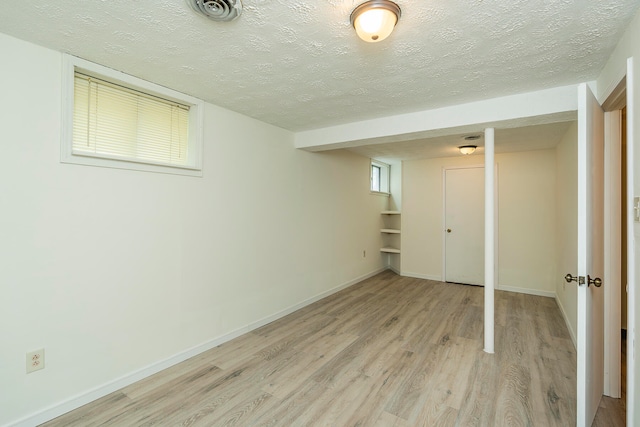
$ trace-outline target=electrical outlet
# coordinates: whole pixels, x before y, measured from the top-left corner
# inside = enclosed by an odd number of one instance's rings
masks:
[[[42,369],[45,367],[44,349],[40,349],[26,353],[26,372],[28,373]]]

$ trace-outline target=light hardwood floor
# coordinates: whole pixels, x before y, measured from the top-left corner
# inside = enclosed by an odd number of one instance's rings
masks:
[[[576,354],[555,299],[496,291],[496,354],[483,353],[483,288],[401,277],[387,271],[245,335],[49,422],[45,426],[146,426],[150,425],[185,426],[303,426],[575,426]]]
[[[622,335],[621,346],[621,398],[616,399],[604,396],[601,401],[593,423],[591,427],[622,427],[626,426],[626,379],[627,375],[626,366],[626,332]]]

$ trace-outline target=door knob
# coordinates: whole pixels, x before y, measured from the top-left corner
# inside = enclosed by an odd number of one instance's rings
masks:
[[[601,287],[602,285],[602,281],[600,278],[596,278],[592,279],[589,275],[587,277],[588,281],[588,285],[590,285],[592,284],[597,287]]]
[[[447,231],[447,233],[451,233],[453,231],[449,228],[445,231]]]
[[[581,285],[585,283],[585,278],[582,276],[573,276],[569,273],[565,275],[564,279],[565,279],[567,283],[571,283],[573,281],[577,282],[580,286]]]

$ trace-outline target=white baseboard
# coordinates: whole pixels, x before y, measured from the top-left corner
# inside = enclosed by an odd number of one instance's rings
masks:
[[[569,333],[574,346],[577,350],[577,342],[576,338],[575,333],[572,328],[565,310],[560,299],[556,296],[555,300],[562,314]]]
[[[53,419],[125,387],[186,360],[201,353],[233,339],[249,331],[248,327],[243,327],[217,338],[157,362],[104,384],[77,395],[62,402],[46,408],[32,415],[8,424],[4,427],[33,427]]]
[[[498,290],[519,293],[533,295],[554,298],[556,298],[556,293],[552,291],[547,291],[527,288],[523,288],[511,286],[503,285],[499,285],[496,289]]]
[[[306,306],[387,270],[387,266],[346,282],[274,314],[266,317],[211,340],[191,348],[165,359],[138,370],[68,399],[58,404],[53,405],[24,418],[9,423],[4,427],[33,427],[53,419],[143,379],[206,351],[294,312]]]
[[[434,281],[443,282],[443,280],[441,276],[435,276],[427,275],[416,273],[403,271],[401,275],[407,277],[409,277]]]
[[[247,332],[251,331],[272,322],[324,298],[378,274],[388,269],[387,267],[383,267],[372,272],[356,278],[336,287],[330,289],[304,301],[281,311],[273,315],[268,316],[255,322],[251,323],[247,326]]]
[[[392,271],[398,275],[402,276],[401,272],[399,272],[401,271],[395,268],[390,265],[389,265],[387,269]]]
[[[517,287],[504,285],[501,285],[496,288],[498,290],[519,293],[547,297],[556,298],[556,293],[552,291],[548,291],[526,288]],[[388,268],[393,271],[397,274],[407,277],[436,281],[440,282],[444,282],[443,278],[439,276],[426,275],[418,273],[408,272],[404,271],[400,272],[393,268],[394,267],[389,266]]]

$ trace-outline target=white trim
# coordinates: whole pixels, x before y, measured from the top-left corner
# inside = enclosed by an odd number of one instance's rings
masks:
[[[546,297],[554,298],[558,297],[554,291],[548,291],[536,289],[518,287],[514,286],[504,285],[497,285],[496,290],[530,295]]]
[[[285,309],[281,311],[249,324],[247,332],[256,329],[281,318],[309,305],[333,294],[372,277],[387,270],[386,266],[374,271],[358,277],[321,293],[317,295]]]
[[[562,304],[561,300],[556,295],[555,299],[558,306],[559,307],[562,314],[569,333],[575,349],[577,349],[577,343],[575,331],[572,328],[567,314],[563,305]]]
[[[497,285],[496,290],[530,295],[546,297],[557,299],[557,294],[553,291],[549,291],[527,288],[505,285]],[[401,274],[393,268],[389,267],[389,269],[404,277],[408,277],[428,280],[440,282],[447,283],[442,277],[433,275],[426,275],[418,273],[408,272],[403,272]],[[565,320],[567,319],[565,314],[563,313]]]
[[[392,271],[396,274],[400,276],[405,276],[400,271],[389,264],[387,267],[387,269]],[[389,257],[390,259],[390,256]]]
[[[618,70],[615,77],[611,80],[609,84],[600,95],[598,99],[599,104],[602,105],[606,112],[612,109],[620,109],[623,107],[618,103],[622,101],[622,96],[626,88],[626,81],[627,69],[626,65]]]
[[[439,276],[426,275],[418,273],[409,272],[403,271],[401,275],[405,277],[409,277],[414,278],[428,280],[434,281],[441,282],[445,283],[443,279],[443,277]]]
[[[634,353],[636,332],[636,291],[637,287],[636,266],[636,254],[635,225],[633,219],[633,205],[635,186],[634,154],[636,141],[635,136],[635,123],[636,111],[635,100],[640,94],[635,94],[634,58],[630,56],[627,60],[627,167],[627,211],[628,237],[627,253],[628,305],[627,320],[628,324],[627,335],[627,400],[626,404],[627,414],[627,426],[636,426],[636,412],[635,403],[636,378]],[[635,166],[640,168],[640,164]]]
[[[203,166],[204,101],[196,98],[170,89],[67,54],[62,54],[62,90],[61,105],[62,117],[60,151],[60,162],[72,164],[172,174],[201,177]],[[74,71],[81,71],[127,87],[135,89],[148,94],[189,106],[189,160],[187,165],[167,165],[139,160],[121,159],[114,156],[89,155],[85,153],[74,153],[72,140],[73,132],[74,84]]]
[[[245,326],[176,354],[166,359],[157,362],[82,393],[57,404],[50,406],[31,415],[9,423],[5,427],[31,427],[48,421],[116,391],[213,348],[251,331],[281,318],[324,298],[387,270],[386,266],[351,280],[271,315],[250,323]]]

